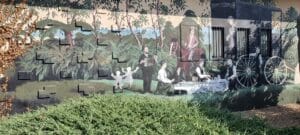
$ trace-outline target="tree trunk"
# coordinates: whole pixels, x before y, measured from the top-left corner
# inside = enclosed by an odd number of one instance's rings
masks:
[[[163,42],[163,33],[162,29],[160,25],[160,17],[159,13],[160,15],[159,11],[160,7],[159,8],[160,4],[159,5],[160,1],[161,0],[157,0],[156,8],[157,10],[157,19],[158,27],[160,34],[160,46],[162,49],[164,45]]]
[[[298,64],[300,64],[300,16],[299,14],[297,21],[297,28],[298,42]],[[300,71],[300,65],[299,67],[299,73]]]
[[[131,32],[134,36],[137,42],[139,47],[142,48],[142,46],[141,42],[138,37],[136,33],[133,32],[135,31],[133,31],[129,16],[128,11],[129,13],[128,8],[129,4],[129,0],[126,0],[126,18],[128,26]]]
[[[154,21],[152,13],[152,9],[150,15],[150,16],[152,24],[153,29],[156,30],[155,22]],[[156,47],[160,46],[159,45],[157,39],[158,41],[157,37],[158,38],[156,31],[155,32],[155,39]]]

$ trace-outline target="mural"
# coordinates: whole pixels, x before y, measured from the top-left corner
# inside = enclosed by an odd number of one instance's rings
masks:
[[[11,34],[9,39],[1,37],[1,65],[0,74],[2,91],[11,94],[15,103],[16,112],[20,112],[29,107],[60,102],[66,98],[99,93],[146,93],[161,95],[174,95],[229,91],[236,92],[244,88],[253,88],[265,85],[279,86],[294,83],[299,83],[298,57],[297,46],[298,40],[296,31],[296,23],[286,21],[294,21],[296,9],[289,9],[283,19],[281,10],[273,7],[263,6],[260,10],[264,10],[265,14],[252,17],[252,13],[235,15],[235,12],[227,15],[219,13],[217,7],[223,5],[213,1],[181,1],[175,0],[171,2],[165,1],[138,1],[122,1],[103,3],[83,4],[95,6],[94,8],[86,7],[81,7],[78,2],[79,8],[57,7],[51,7],[50,3],[36,3],[32,0],[29,4],[20,6],[0,5],[17,14],[22,11],[30,18],[18,27],[18,31]],[[237,10],[256,7],[252,4],[241,2]],[[5,22],[0,22],[4,24],[1,28],[9,31],[1,31],[1,34],[9,34],[10,26]],[[21,20],[11,20],[10,23],[17,22]],[[22,18],[20,15],[12,18]],[[2,13],[3,17],[8,16]]]

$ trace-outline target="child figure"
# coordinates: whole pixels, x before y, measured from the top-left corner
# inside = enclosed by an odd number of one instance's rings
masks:
[[[120,71],[116,71],[116,75],[115,76],[112,72],[111,76],[115,79],[115,86],[118,90],[118,87],[120,89],[124,89],[122,88],[123,86],[123,77],[125,76],[122,76]]]
[[[133,72],[131,68],[132,67],[127,67],[126,72],[123,67],[122,69],[122,72],[125,73],[124,77],[125,75],[125,79],[124,79],[126,83],[129,83],[129,87],[130,89],[133,83],[133,74],[137,72],[139,68],[140,67],[136,67],[136,68]]]

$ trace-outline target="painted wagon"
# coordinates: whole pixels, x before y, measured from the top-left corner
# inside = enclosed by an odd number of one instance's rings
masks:
[[[255,86],[260,82],[257,80],[262,79],[258,77],[265,77],[263,78],[268,84],[273,85],[280,85],[284,84],[287,79],[287,72],[289,67],[286,64],[285,60],[278,56],[275,56],[268,58],[264,64],[263,69],[262,68],[263,73],[259,73],[258,69],[257,71],[255,56],[245,55],[244,55],[240,57],[239,58],[236,64],[237,72],[237,81],[240,86],[245,87],[253,87]],[[261,74],[264,76],[259,76],[259,74]]]

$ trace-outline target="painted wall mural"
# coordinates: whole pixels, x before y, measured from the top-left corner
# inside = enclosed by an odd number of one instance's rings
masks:
[[[146,93],[162,95],[175,95],[214,92],[236,92],[241,89],[265,86],[281,86],[299,83],[299,67],[297,47],[298,42],[296,22],[288,22],[287,15],[278,8],[265,6],[260,10],[265,10],[265,14],[258,17],[269,16],[265,19],[248,18],[245,14],[223,14],[218,17],[220,4],[213,1],[184,1],[180,0],[166,1],[140,1],[142,0],[107,2],[103,1],[86,3],[75,2],[78,8],[66,7],[67,3],[55,6],[49,2],[39,3],[35,0],[11,5],[1,4],[1,17],[1,35],[11,34],[7,36],[1,36],[0,53],[1,58],[0,65],[1,90],[12,98],[14,113],[19,112],[44,104],[58,103],[67,98],[98,93]],[[256,6],[251,4],[239,3],[243,7],[252,8]],[[11,26],[17,26],[17,31],[11,32]],[[16,16],[20,11],[29,17],[23,16]],[[1,101],[5,101],[10,98],[3,97]],[[9,23],[18,23],[13,25]]]

